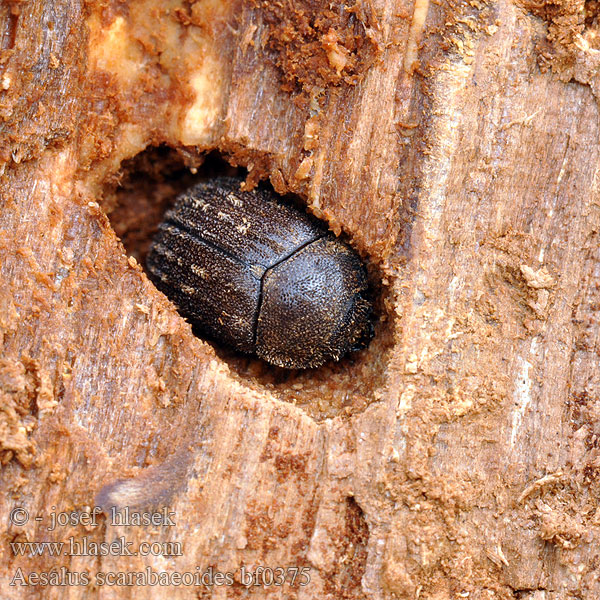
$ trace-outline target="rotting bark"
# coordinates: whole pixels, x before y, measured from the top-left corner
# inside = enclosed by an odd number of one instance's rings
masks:
[[[233,572],[255,566],[308,568],[310,585],[272,588],[280,598],[597,599],[598,524],[599,272],[597,25],[593,2],[527,6],[510,2],[429,4],[422,2],[299,3],[274,13],[263,2],[44,2],[5,2],[0,8],[0,159],[3,163],[0,185],[0,340],[0,488],[2,597],[140,597],[133,588],[101,585],[98,572]],[[190,179],[211,150],[248,170],[248,185],[267,177],[278,192],[292,192],[369,260],[379,316],[375,339],[358,357],[311,372],[284,373],[232,355],[196,337],[138,266],[162,209]],[[75,541],[180,542],[178,556],[17,556],[9,542],[66,541]],[[89,511],[96,501],[140,510],[167,505],[177,525],[150,527],[72,524],[47,531],[55,511]],[[231,585],[143,587],[144,597],[244,597],[239,578]],[[20,568],[25,575],[64,568],[89,577],[91,584],[41,587],[8,586]],[[17,506],[29,511],[30,521],[20,526],[6,517]]]

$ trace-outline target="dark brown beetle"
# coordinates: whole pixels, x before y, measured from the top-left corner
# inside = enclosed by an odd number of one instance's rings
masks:
[[[306,215],[276,200],[275,194],[263,189],[247,192],[240,191],[241,179],[220,178],[195,186],[179,197],[161,225],[148,254],[147,267],[154,282],[177,306],[183,315],[210,337],[245,353],[255,353],[267,362],[286,368],[315,368],[330,358],[338,360],[347,352],[363,347],[372,336],[371,305],[367,298],[367,280],[365,268],[355,251],[322,228]]]

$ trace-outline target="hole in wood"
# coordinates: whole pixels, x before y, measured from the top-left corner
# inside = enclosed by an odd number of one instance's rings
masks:
[[[316,369],[296,370],[284,369],[268,364],[253,356],[242,355],[206,338],[196,331],[194,333],[212,345],[218,357],[228,364],[233,375],[249,386],[265,390],[281,400],[301,406],[317,419],[361,411],[376,399],[376,391],[383,385],[388,356],[392,343],[392,330],[386,312],[388,289],[380,283],[382,279],[377,266],[367,260],[367,266],[374,304],[375,319],[374,323],[375,335],[366,349],[351,353],[338,362],[331,361]],[[223,176],[245,176],[245,170],[232,167],[216,153],[195,159],[182,156],[173,149],[162,146],[150,148],[123,164],[119,176],[106,184],[103,205],[115,232],[122,241],[127,253],[132,256],[143,266],[153,237],[166,211],[181,192],[200,180]],[[303,204],[300,198],[287,198],[302,209]]]

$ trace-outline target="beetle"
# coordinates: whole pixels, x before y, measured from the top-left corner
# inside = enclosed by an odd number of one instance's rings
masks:
[[[240,191],[241,178],[221,177],[196,184],[178,197],[174,205],[166,214],[151,245],[146,261],[148,271],[155,284],[204,335],[244,353],[254,353],[269,363],[286,368],[314,368],[331,359],[338,360],[348,352],[365,347],[373,335],[372,312],[366,270],[357,253],[347,244],[332,235],[311,217],[280,201],[274,192],[260,188],[250,191]]]

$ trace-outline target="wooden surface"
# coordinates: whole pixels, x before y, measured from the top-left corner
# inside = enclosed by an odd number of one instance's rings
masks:
[[[2,598],[300,598],[588,600],[599,597],[599,305],[598,87],[595,8],[572,2],[528,7],[500,0],[494,3],[358,2],[350,12],[337,4],[302,2],[274,11],[266,2],[91,2],[30,0],[0,6],[0,160],[0,341],[0,565]],[[267,177],[278,192],[293,192],[368,259],[379,315],[374,342],[358,356],[314,372],[283,374],[199,340],[138,266],[153,221],[181,184],[161,175],[170,165],[198,167],[205,152],[212,151],[249,170],[248,184]],[[97,573],[233,572],[257,567],[307,567],[309,585],[246,589],[236,580],[233,585],[135,587],[100,585]],[[14,543],[56,541],[112,542],[122,537],[135,549],[149,541],[181,543],[180,556],[50,556],[16,556]],[[97,526],[65,525],[48,532],[53,512],[85,513],[98,503],[142,510],[167,505],[176,526],[117,526],[100,516]],[[21,577],[63,568],[91,579],[86,586],[25,586]],[[27,510],[28,523],[10,522],[15,508]],[[159,144],[177,150],[156,155]]]

